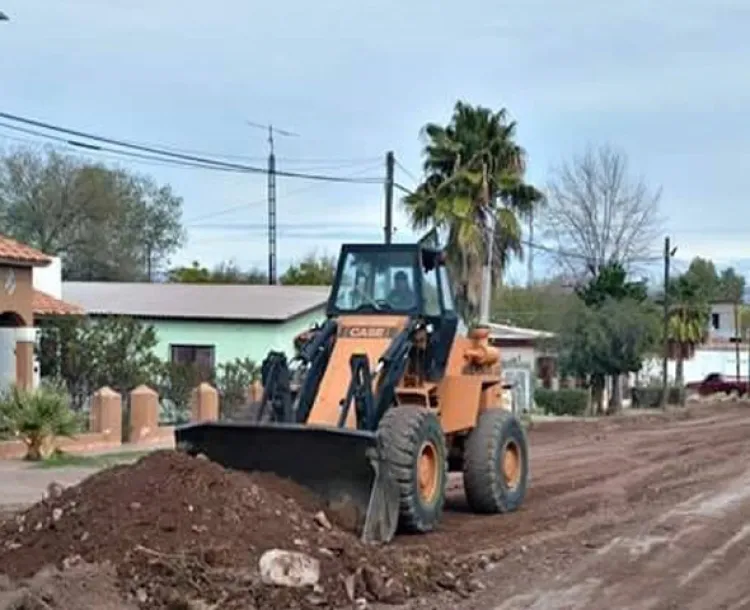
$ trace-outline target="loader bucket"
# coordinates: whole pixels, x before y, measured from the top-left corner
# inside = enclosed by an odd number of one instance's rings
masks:
[[[222,422],[189,424],[175,429],[176,446],[192,455],[201,454],[229,469],[251,472],[256,471],[272,473],[280,477],[289,479],[307,488],[320,497],[330,506],[352,506],[357,510],[360,537],[366,542],[388,542],[394,537],[398,522],[399,502],[398,489],[383,454],[378,436],[373,433],[347,429],[298,424]]]

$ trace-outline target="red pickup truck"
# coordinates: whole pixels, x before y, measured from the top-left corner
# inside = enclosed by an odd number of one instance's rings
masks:
[[[711,373],[705,377],[702,381],[686,383],[686,390],[696,392],[701,395],[708,395],[718,393],[730,394],[735,393],[741,396],[745,395],[748,391],[748,380],[742,377],[738,380],[735,376],[725,376],[719,373]]]

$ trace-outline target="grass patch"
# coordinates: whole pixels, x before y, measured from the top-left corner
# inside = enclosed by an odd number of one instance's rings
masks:
[[[55,453],[46,459],[33,465],[37,468],[47,469],[54,468],[75,467],[96,468],[100,469],[109,467],[120,464],[130,463],[152,452],[152,450],[139,450],[141,451],[120,452],[92,455],[85,455],[60,452]]]

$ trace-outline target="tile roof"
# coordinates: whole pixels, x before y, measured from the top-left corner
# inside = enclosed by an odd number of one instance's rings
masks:
[[[27,265],[40,266],[46,266],[51,262],[51,258],[40,251],[0,234],[0,260]]]
[[[89,315],[120,315],[145,318],[222,320],[238,321],[282,322],[325,306],[331,288],[323,286],[241,285],[157,283],[85,282],[63,282],[62,291],[64,300],[81,305]]]
[[[83,315],[85,312],[81,307],[58,299],[44,292],[35,289],[32,296],[32,308],[34,315],[39,316]]]

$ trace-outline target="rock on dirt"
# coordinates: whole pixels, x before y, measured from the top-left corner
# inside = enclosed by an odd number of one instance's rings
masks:
[[[266,584],[291,587],[299,587],[314,586],[318,584],[320,577],[320,562],[315,558],[303,553],[272,549],[264,553],[259,560],[259,568],[262,581]]]
[[[395,552],[363,544],[352,532],[342,529],[336,514],[301,487],[273,476],[229,471],[210,461],[193,458],[174,450],[151,453],[134,464],[116,466],[94,474],[77,485],[53,494],[0,526],[0,572],[14,579],[29,578],[47,565],[69,570],[83,564],[111,563],[121,597],[131,603],[149,609],[215,606],[227,610],[235,608],[312,608],[341,606],[361,598],[372,601],[393,602],[445,587],[441,580],[446,572],[468,581],[468,570],[455,566],[447,554],[420,548]],[[305,554],[307,564],[319,567],[315,586],[290,587],[264,584],[258,562],[265,552],[273,550]],[[319,513],[327,509],[324,525]]]

